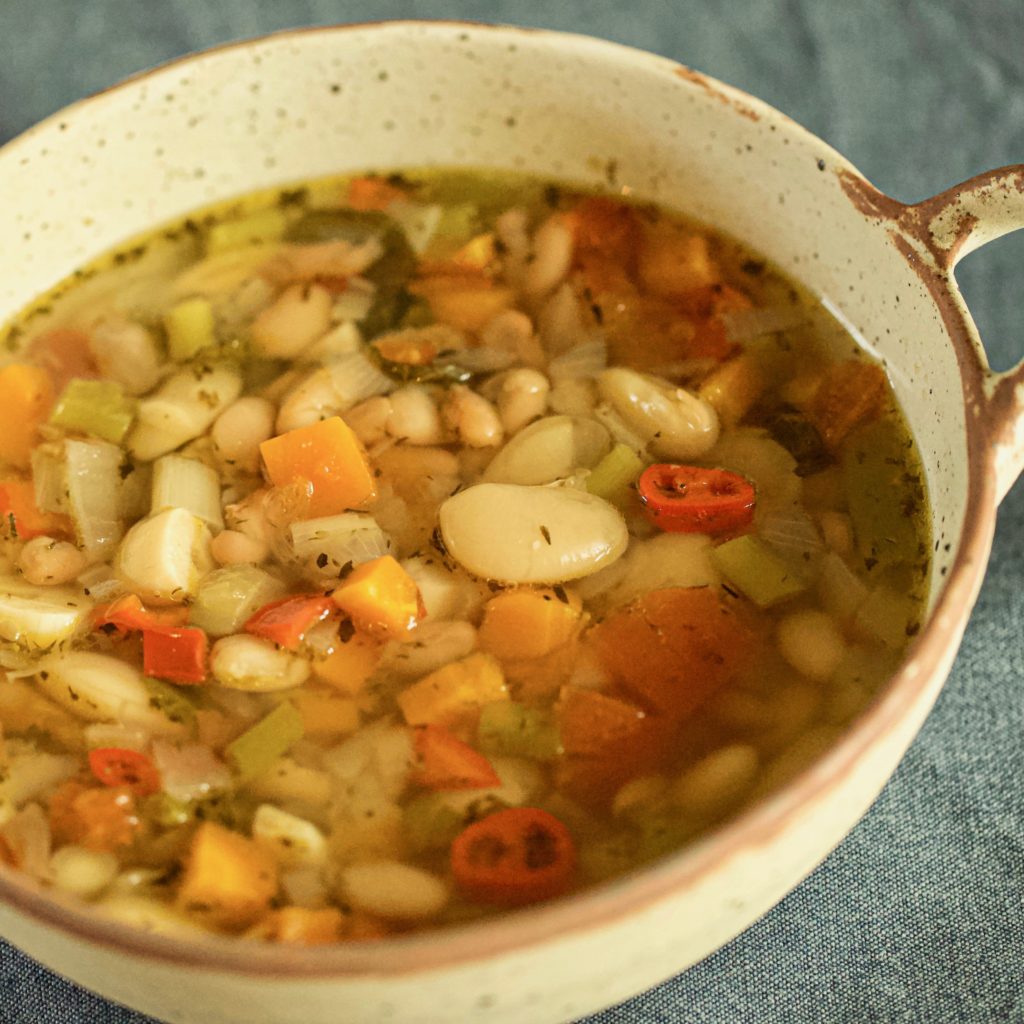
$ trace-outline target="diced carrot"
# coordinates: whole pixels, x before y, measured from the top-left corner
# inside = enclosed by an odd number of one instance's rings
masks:
[[[137,811],[135,797],[128,787],[90,787],[73,778],[62,784],[51,797],[49,807],[50,825],[56,845],[75,844],[100,852],[113,852],[131,845],[145,833],[145,826]]]
[[[376,496],[374,477],[364,450],[351,428],[339,417],[335,416],[306,427],[298,428],[261,443],[260,450],[269,480],[277,487],[284,487],[297,481],[308,480],[312,487],[308,514],[313,517],[332,515],[350,509],[360,509]]]
[[[108,603],[98,605],[92,610],[93,629],[124,634],[134,631],[176,629],[186,625],[188,618],[188,610],[185,606],[162,608],[158,610],[147,609],[136,594],[126,594]]]
[[[849,360],[829,367],[807,411],[808,418],[817,428],[827,446],[835,451],[855,428],[878,418],[884,410],[887,398],[887,387],[885,373],[878,365],[857,360]]]
[[[360,722],[360,713],[356,701],[337,692],[331,687],[317,688],[306,686],[297,691],[291,699],[302,719],[305,735],[310,737],[322,739],[341,737],[355,732]]]
[[[421,277],[471,275],[490,272],[497,256],[497,246],[495,233],[489,232],[473,237],[456,251],[443,259],[432,261],[421,261],[419,272]]]
[[[40,367],[24,364],[13,364],[0,369],[0,461],[22,468],[28,467],[38,428],[48,417],[54,401],[54,386],[49,373]]]
[[[74,532],[72,521],[65,515],[41,512],[36,505],[34,486],[31,481],[16,477],[8,477],[0,481],[0,518],[5,531],[22,540],[44,535],[54,537],[71,536]]]
[[[515,699],[531,704],[538,702],[550,701],[570,678],[576,665],[579,644],[572,637],[569,642],[554,648],[547,653],[537,658],[506,660],[502,664],[509,690]]]
[[[721,270],[711,255],[707,237],[666,222],[660,221],[646,228],[640,249],[638,271],[641,286],[653,295],[670,299],[680,298],[697,289],[718,283],[721,279]]]
[[[358,632],[386,639],[402,639],[426,614],[421,595],[415,582],[393,556],[386,555],[357,566],[333,592],[332,597],[337,606],[350,616]]]
[[[313,662],[313,671],[316,676],[345,695],[356,696],[362,692],[367,681],[376,669],[381,659],[383,644],[376,639],[357,633],[346,642],[338,644],[331,654],[324,658]]]
[[[213,822],[207,821],[202,823],[194,834],[177,898],[180,908],[216,926],[232,929],[246,927],[266,912],[277,891],[277,867],[272,855],[257,842]]]
[[[331,599],[320,595],[294,595],[270,603],[257,610],[246,622],[244,627],[247,632],[271,641],[290,650],[297,650],[306,634],[312,627],[330,616],[336,609]]]
[[[208,641],[206,633],[198,627],[143,629],[143,658],[144,670],[147,675],[181,684],[198,684],[205,681],[207,674]]]
[[[412,780],[419,785],[429,788],[459,790],[500,786],[501,781],[490,762],[485,756],[441,726],[428,725],[416,728],[414,742],[418,763],[412,774]]]
[[[312,946],[332,944],[341,940],[346,921],[340,910],[332,907],[313,909],[296,906],[287,906],[273,911],[256,924],[247,934],[251,937],[285,944],[301,946]]]
[[[692,345],[696,330],[693,321],[681,315],[677,305],[669,301],[650,296],[641,296],[635,292],[625,293],[596,293],[594,303],[601,311],[601,320],[609,347],[609,358],[616,363],[642,370],[658,370],[673,363],[690,358]]]
[[[405,689],[397,696],[397,702],[408,725],[443,725],[457,732],[462,728],[475,727],[481,707],[487,703],[509,699],[500,664],[490,655],[479,651],[436,670]]]
[[[404,331],[393,336],[377,339],[372,344],[382,357],[391,362],[419,366],[430,364],[438,356],[438,347],[431,340],[409,334]]]
[[[413,294],[425,299],[437,321],[469,332],[479,331],[496,315],[515,304],[515,293],[512,288],[496,284],[483,274],[467,275],[440,275],[423,278],[410,284],[408,290]]]
[[[569,686],[563,689],[556,706],[556,712],[562,744],[567,755],[604,756],[613,751],[627,750],[641,744],[647,732],[648,714],[635,704],[598,691]]]
[[[55,328],[34,338],[25,352],[29,360],[49,373],[56,393],[60,393],[71,380],[76,378],[89,379],[97,376],[99,372],[91,348],[90,336],[84,331],[71,328]]]
[[[562,590],[523,587],[498,594],[485,605],[483,618],[478,635],[479,646],[502,660],[531,659],[540,658],[568,642],[574,635],[579,624],[582,608],[579,598]]]
[[[751,623],[733,602],[726,604],[715,587],[658,589],[606,618],[588,634],[601,659],[616,681],[646,708],[678,721],[697,708],[738,672],[749,656],[755,639]]]
[[[384,178],[367,176],[353,178],[348,185],[347,203],[351,208],[363,211],[384,210],[394,201],[405,198],[406,191]]]
[[[641,239],[641,227],[636,210],[629,205],[607,197],[589,197],[584,199],[564,216],[574,235],[574,251],[577,262],[584,262],[590,257],[597,255],[620,267],[628,277],[635,272],[637,255]]]

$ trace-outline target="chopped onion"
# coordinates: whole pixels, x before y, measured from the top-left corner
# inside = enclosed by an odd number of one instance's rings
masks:
[[[719,314],[728,336],[734,342],[743,343],[764,335],[793,329],[807,323],[807,314],[801,305],[796,304],[789,306],[784,306],[736,310]]]
[[[293,523],[289,528],[291,547],[304,573],[311,581],[327,583],[338,579],[340,573],[348,565],[355,566],[390,553],[393,543],[371,514],[349,512],[333,516]]]
[[[190,512],[215,529],[222,529],[224,524],[221,506],[221,494],[220,479],[215,470],[197,460],[170,453],[158,459],[153,465],[152,494],[150,512],[154,514],[173,508],[182,508]]]
[[[74,521],[79,544],[91,560],[107,559],[121,539],[124,531],[120,508],[122,453],[119,446],[103,441],[95,440],[85,441],[69,439],[64,444],[68,509]]]
[[[189,744],[178,746],[162,741],[155,741],[152,748],[153,758],[160,772],[163,791],[176,800],[188,802],[201,800],[215,793],[225,791],[233,785],[231,771],[214,753],[210,748],[200,744]]]
[[[36,505],[41,512],[67,513],[66,477],[63,444],[41,444],[34,449],[31,456],[32,472]]]
[[[435,235],[443,213],[442,206],[435,204],[426,205],[400,199],[387,204],[387,215],[397,222],[402,229],[411,248],[417,254],[423,253]]]
[[[335,300],[332,311],[332,319],[341,322],[363,321],[369,313],[374,303],[376,295],[376,287],[373,283],[362,277],[354,277],[349,279],[347,288]]]
[[[594,378],[607,367],[608,358],[607,343],[602,339],[596,339],[579,344],[551,360],[548,367],[548,373],[553,381],[588,379]]]
[[[508,368],[518,362],[518,357],[516,353],[488,347],[465,348],[446,357],[447,361],[474,374],[483,374],[497,372]]]
[[[822,553],[824,546],[818,527],[802,506],[795,504],[772,507],[765,516],[758,522],[757,531],[761,539],[785,556],[809,559]]]

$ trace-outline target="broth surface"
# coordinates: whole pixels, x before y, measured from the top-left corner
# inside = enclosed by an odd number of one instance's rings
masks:
[[[203,210],[83,268],[0,332],[7,349],[0,375],[0,727],[0,861],[116,919],[177,934],[219,931],[265,941],[320,945],[454,923],[567,894],[635,869],[680,847],[782,784],[831,746],[891,674],[922,622],[931,546],[923,471],[884,372],[813,298],[734,241],[665,210],[532,178],[489,172],[411,171],[316,181]]]

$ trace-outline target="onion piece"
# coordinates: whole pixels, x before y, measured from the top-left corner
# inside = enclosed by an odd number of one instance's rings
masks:
[[[161,776],[163,791],[176,800],[188,802],[201,800],[212,794],[228,790],[232,784],[231,770],[209,748],[200,744],[189,744],[178,746],[159,740],[153,743],[152,755]]]
[[[719,315],[730,341],[744,343],[767,334],[776,333],[793,329],[807,323],[808,319],[806,311],[802,306],[795,304],[791,306],[782,306],[755,308],[726,312]]]
[[[608,365],[608,351],[606,342],[602,339],[595,339],[579,344],[551,360],[548,366],[548,374],[553,381],[575,380],[596,378]]]

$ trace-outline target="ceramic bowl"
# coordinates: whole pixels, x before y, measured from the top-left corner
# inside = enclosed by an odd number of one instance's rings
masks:
[[[1024,369],[991,373],[952,275],[957,260],[976,246],[1024,224],[1024,167],[995,170],[920,204],[905,206],[875,190],[840,154],[764,103],[663,58],[588,38],[535,31],[441,23],[386,23],[287,33],[203,53],[150,72],[64,110],[0,151],[0,321],[102,250],[203,204],[256,189],[328,173],[408,165],[481,166],[521,170],[619,190],[681,210],[744,241],[811,289],[885,364],[922,450],[930,491],[936,543],[931,616],[898,674],[835,747],[779,793],[703,841],[638,874],[571,899],[448,932],[316,950],[260,947],[216,939],[193,944],[131,930],[68,908],[8,872],[0,880],[0,933],[49,967],[108,997],[176,1024],[349,1024],[391,1019],[430,1022],[548,1022],[572,1019],[645,989],[708,954],[759,917],[819,863],[871,804],[926,716],[951,666],[986,564],[997,505],[1024,462]]]

